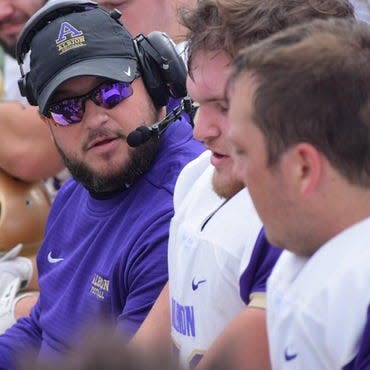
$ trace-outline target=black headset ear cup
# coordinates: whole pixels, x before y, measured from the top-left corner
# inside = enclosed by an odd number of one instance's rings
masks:
[[[154,31],[146,36],[140,34],[134,40],[134,44],[139,63],[139,67],[141,71],[143,80],[148,92],[156,106],[166,106],[170,97],[179,98],[187,95],[186,86],[186,67],[184,62],[177,52],[174,43],[164,32]]]
[[[25,97],[30,105],[37,106],[38,104],[33,92],[31,83],[28,80],[28,73],[25,74],[25,75],[18,80],[18,85],[21,95]]]

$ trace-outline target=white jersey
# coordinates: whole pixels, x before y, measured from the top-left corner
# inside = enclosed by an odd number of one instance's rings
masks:
[[[171,332],[175,350],[179,351],[180,363],[185,368],[193,368],[199,361],[201,357],[230,320],[246,306],[239,294],[239,279],[248,264],[258,235],[262,226],[248,193],[245,189],[228,201],[219,197],[212,189],[212,179],[214,168],[210,163],[210,153],[206,152],[186,166],[180,175],[175,188],[174,199],[175,215],[171,222],[169,246],[169,282],[171,306]]]
[[[288,251],[283,252],[268,281],[267,300],[268,333],[271,359],[274,370],[285,369],[313,370],[330,369],[369,369],[369,348],[370,338],[363,334],[369,327],[368,311],[370,302],[370,218],[343,231],[324,245],[310,258],[299,257]]]

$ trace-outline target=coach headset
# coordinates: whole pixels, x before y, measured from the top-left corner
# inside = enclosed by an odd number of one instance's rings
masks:
[[[164,32],[154,31],[146,36],[140,34],[133,39],[134,48],[138,61],[138,67],[148,92],[153,102],[157,107],[166,106],[170,97],[179,98],[186,96],[186,68],[183,61],[176,51],[173,43]],[[31,105],[38,105],[37,100],[33,93],[32,81],[28,73],[25,73],[23,68],[24,58],[31,48],[31,42],[36,33],[44,27],[50,22],[64,15],[76,12],[82,12],[97,8],[107,13],[123,27],[123,23],[119,20],[121,13],[116,9],[110,12],[101,7],[95,1],[71,0],[67,0],[45,6],[35,13],[27,22],[19,37],[16,48],[16,57],[21,73],[21,77],[18,81],[19,88],[22,96],[25,96]]]

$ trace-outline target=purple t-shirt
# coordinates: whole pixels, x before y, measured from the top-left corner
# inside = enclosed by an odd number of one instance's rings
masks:
[[[176,179],[183,166],[203,151],[203,146],[192,138],[192,128],[182,118],[169,127],[163,136],[158,154],[150,170],[128,189],[110,199],[96,200],[78,183],[73,180],[68,181],[58,193],[50,213],[46,229],[45,239],[37,258],[41,295],[29,318],[21,319],[0,338],[0,369],[16,369],[14,362],[16,354],[34,347],[40,351],[40,356],[52,356],[65,351],[79,339],[82,333],[100,320],[113,322],[128,338],[133,335],[144,319],[168,278],[167,263],[167,244],[170,220],[173,215],[173,192]]]

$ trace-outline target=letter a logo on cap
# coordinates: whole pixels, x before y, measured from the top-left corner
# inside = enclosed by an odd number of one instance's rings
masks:
[[[73,26],[69,23],[67,22],[63,22],[60,27],[59,33],[58,37],[56,41],[57,44],[66,40],[68,38],[65,36],[70,35],[71,39],[73,37],[81,36],[82,35],[82,31],[79,31]]]
[[[68,51],[82,46],[86,46],[85,42],[85,38],[82,31],[77,30],[74,26],[67,22],[63,22],[60,27],[59,32],[58,38],[56,40],[56,44],[59,54],[60,55]]]

